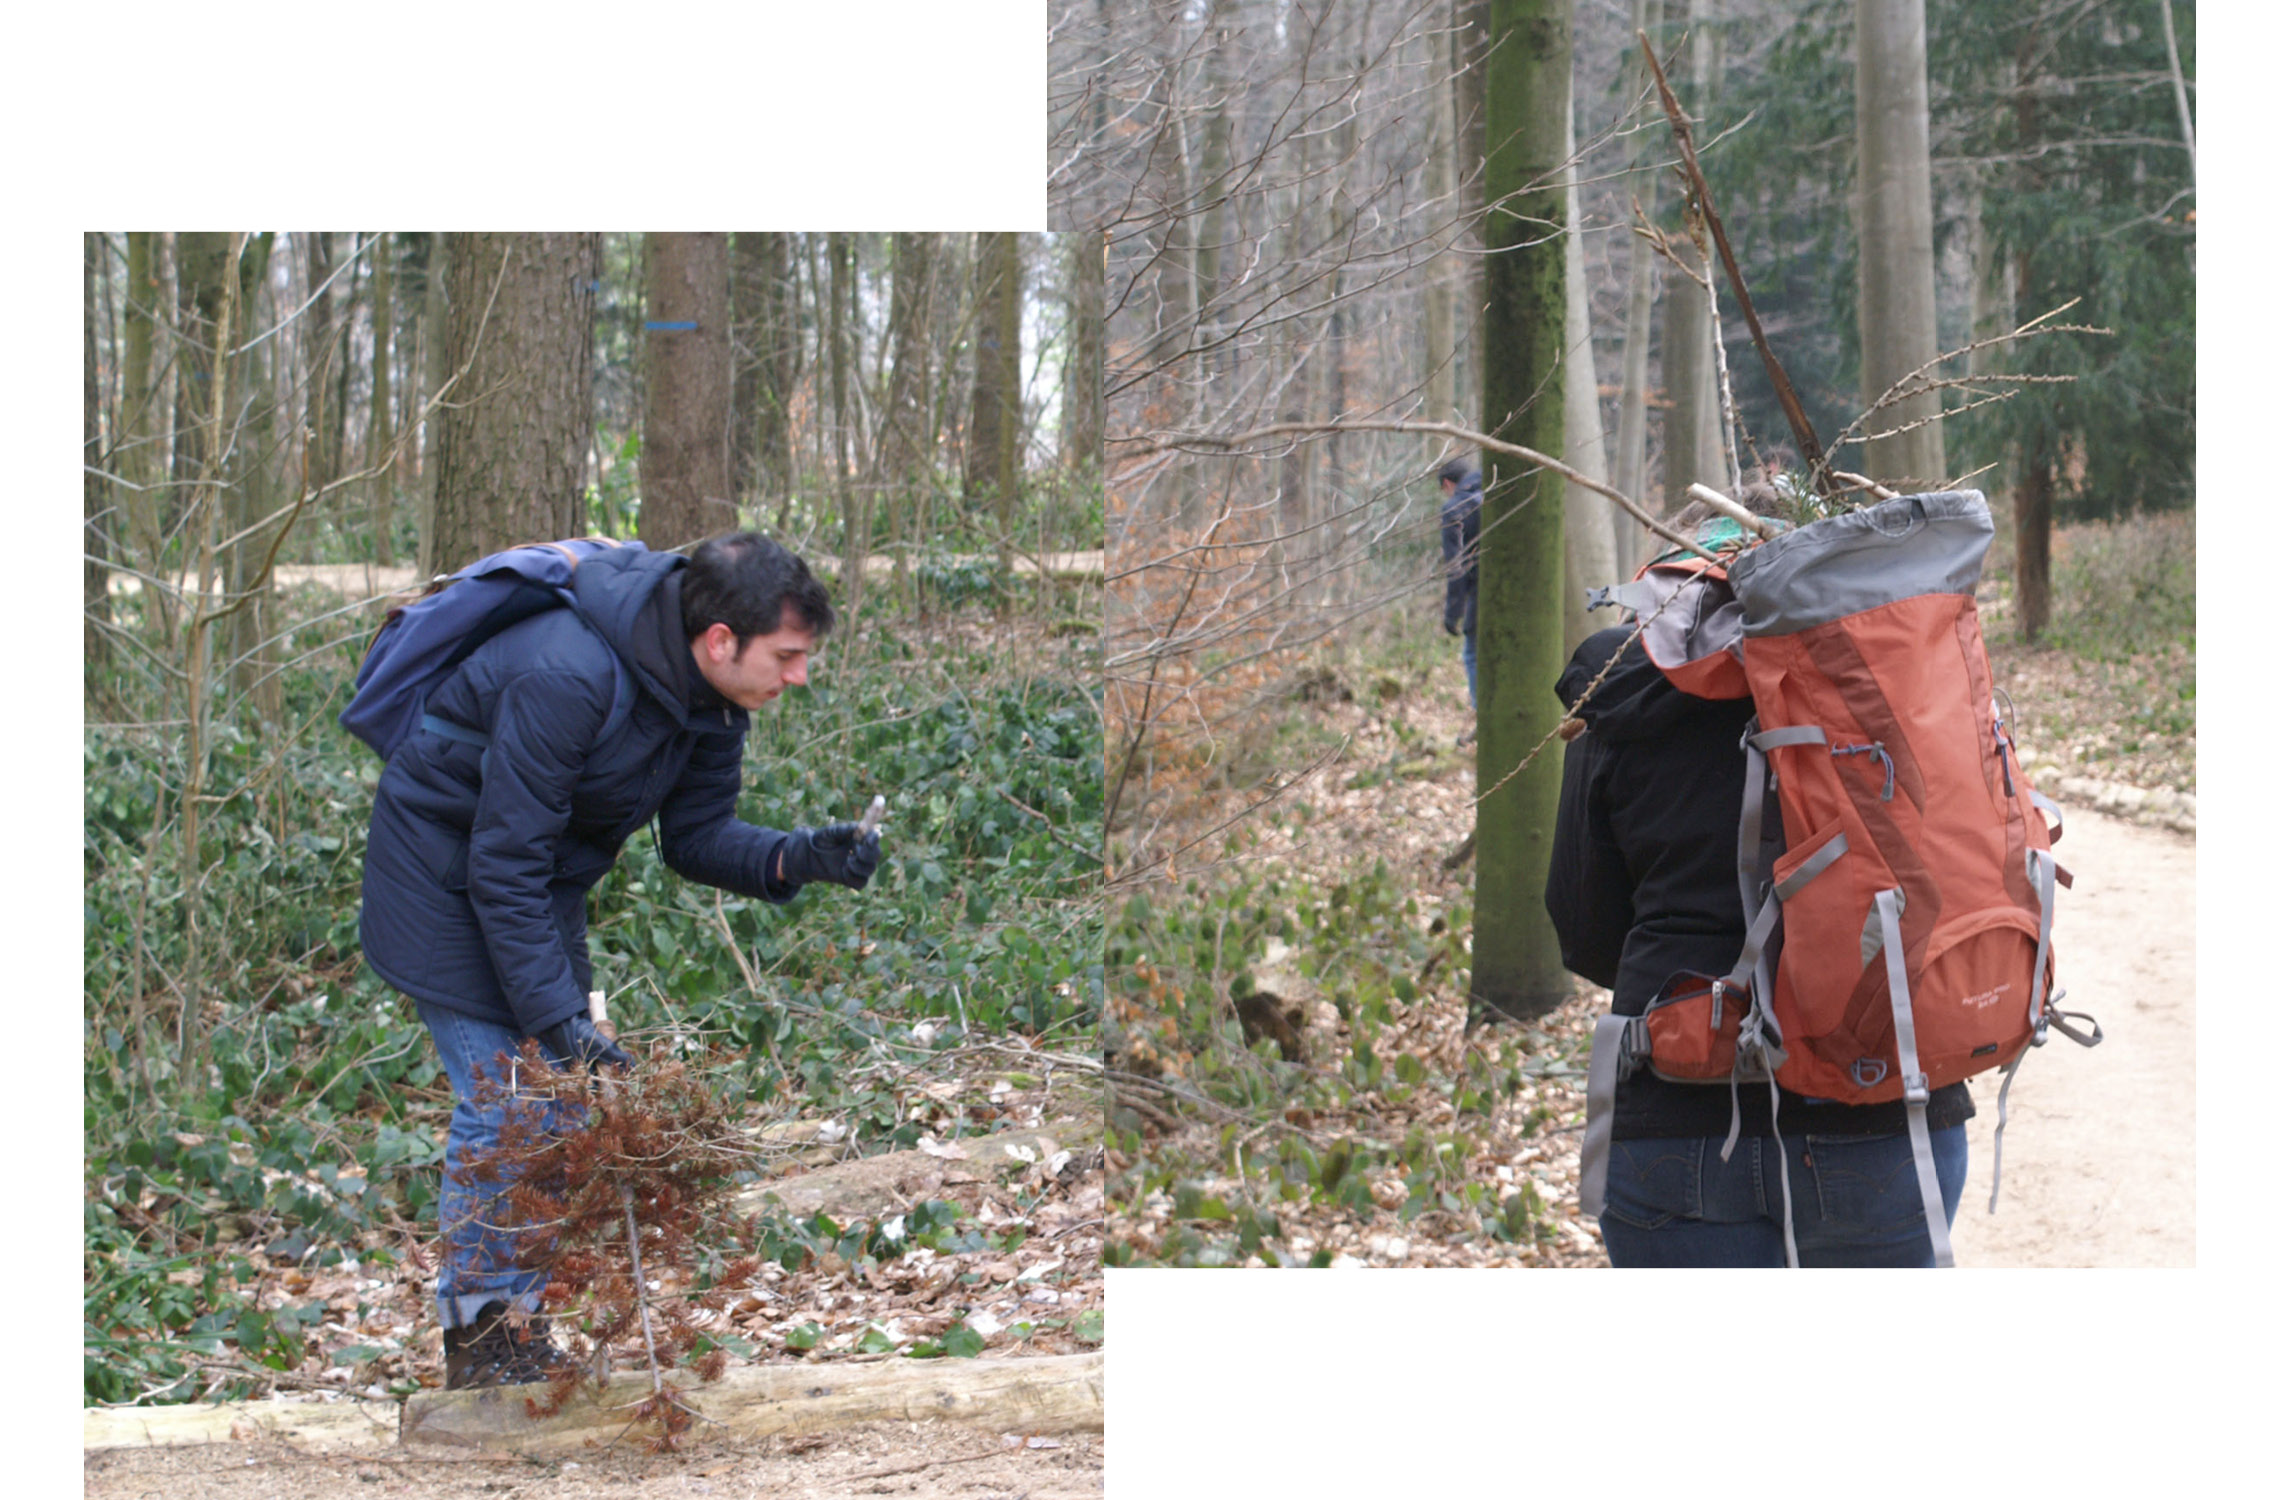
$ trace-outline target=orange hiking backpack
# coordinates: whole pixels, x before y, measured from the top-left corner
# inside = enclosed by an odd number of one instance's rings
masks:
[[[1973,598],[1993,524],[1976,490],[1902,496],[1757,540],[1716,566],[1683,554],[1654,561],[1630,584],[1594,595],[1636,612],[1648,656],[1676,686],[1699,697],[1754,700],[1736,865],[1749,932],[1726,975],[1675,975],[1641,1017],[1603,1017],[1594,1036],[1583,1166],[1586,1210],[1603,1205],[1615,1081],[1642,1066],[1679,1081],[1725,1084],[1737,1092],[1727,1154],[1739,1136],[1739,1084],[1765,1081],[1778,1113],[1779,1090],[1852,1105],[1903,1100],[1937,1264],[1953,1264],[1925,1119],[1930,1090],[2000,1067],[1995,1180],[2009,1083],[2029,1046],[2041,1046],[2052,1026],[2086,1046],[2103,1039],[2094,1020],[2057,1011],[2051,936],[2055,886],[2072,883],[2050,851],[2063,826],[2058,809],[2025,779],[1995,691]],[[1766,792],[1777,793],[1783,843],[1766,838]]]

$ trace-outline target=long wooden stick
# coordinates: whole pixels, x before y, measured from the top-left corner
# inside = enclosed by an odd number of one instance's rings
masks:
[[[1690,124],[1643,29],[1637,33],[1692,187],[1758,351],[1764,363],[1813,485],[1819,490],[1825,483],[1826,462],[1822,449],[1790,381],[1769,344],[1722,225],[1713,204],[1696,155]]]

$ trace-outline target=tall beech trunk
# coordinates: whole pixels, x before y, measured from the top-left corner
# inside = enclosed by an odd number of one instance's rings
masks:
[[[441,409],[429,414],[426,405],[452,376],[449,266],[452,236],[443,232],[428,232],[427,278],[422,316],[426,342],[424,371],[427,393],[423,401],[420,484],[417,493],[417,539],[419,570],[423,576],[434,573],[430,561],[438,554],[433,544],[441,470],[438,452],[445,415]],[[454,391],[464,394],[464,386],[453,386]]]
[[[641,484],[640,537],[652,549],[672,549],[736,528],[736,513],[731,468],[730,416],[732,387],[728,240],[725,233],[651,233],[647,238],[644,407],[639,472]]]
[[[1636,235],[1627,237],[1629,262],[1621,387],[1613,462],[1613,485],[1624,494],[1644,501],[1647,477],[1646,457],[1649,356],[1659,259]],[[1634,132],[1628,171],[1629,188],[1650,223],[1655,220],[1662,174],[1653,164],[1648,130]],[[1618,572],[1627,578],[1644,559],[1644,532],[1627,517],[1616,518]],[[1626,71],[1626,97],[1638,108],[1653,111],[1644,52],[1632,46],[1633,65]],[[1632,0],[1632,26],[1660,43],[1664,0]]]
[[[2013,494],[2013,517],[2015,620],[2021,638],[2033,642],[2047,629],[2051,608],[2050,560],[2055,461],[2047,437],[2039,433],[2029,440]]]
[[[933,482],[933,440],[929,410],[932,385],[930,332],[938,235],[898,231],[893,237],[892,283],[887,343],[892,359],[881,423],[879,479],[887,488],[889,534],[894,545],[895,590],[904,593],[909,577],[908,544],[915,535],[915,511],[920,498]]]
[[[422,572],[446,572],[517,542],[551,540],[583,532],[584,486],[593,418],[594,313],[600,266],[600,236],[590,233],[454,233],[446,236],[449,288],[445,366],[460,376],[449,405],[440,413],[434,522],[422,539]]]
[[[1018,486],[1021,432],[1020,339],[1021,270],[1018,232],[991,232],[978,235],[975,273],[976,353],[964,485],[969,506],[991,506],[998,523],[1000,576],[1010,578],[1013,515]]]
[[[1064,236],[1068,258],[1070,349],[1062,399],[1062,421],[1059,458],[1063,470],[1079,487],[1096,482],[1102,472],[1105,432],[1105,233],[1099,229],[1073,231]]]
[[[1559,755],[1544,754],[1504,781],[1563,716],[1552,686],[1562,666],[1563,480],[1483,455],[1491,482],[1484,497],[1478,616],[1478,741],[1477,878],[1471,992],[1474,1003],[1518,1019],[1544,1015],[1566,998],[1570,987],[1543,900],[1561,771]],[[1482,354],[1484,431],[1554,455],[1564,447],[1566,301],[1564,236],[1568,194],[1556,175],[1567,134],[1572,67],[1572,0],[1493,0],[1486,85],[1488,217]]]
[[[1607,455],[1589,308],[1589,287],[1581,227],[1581,188],[1572,172],[1565,187],[1569,231],[1563,238],[1566,318],[1564,327],[1565,393],[1563,432],[1565,461],[1589,478],[1606,481]],[[1564,524],[1566,579],[1562,612],[1565,649],[1572,651],[1597,625],[1584,606],[1587,590],[1621,581],[1616,575],[1615,510],[1599,495],[1570,481],[1565,490]],[[1571,91],[1564,159],[1574,157],[1574,109]]]
[[[1664,417],[1663,494],[1666,514],[1686,504],[1689,484],[1700,482],[1722,489],[1729,485],[1723,447],[1710,300],[1707,290],[1685,271],[1670,271],[1664,301],[1663,370],[1667,404]],[[1699,120],[1706,111],[1715,87],[1711,27],[1716,21],[1716,0],[1692,0],[1688,8],[1688,90],[1681,103]],[[1690,272],[1716,274],[1716,267],[1681,233],[1672,238]]]
[[[104,629],[110,618],[108,598],[110,535],[117,530],[110,515],[110,486],[98,472],[104,468],[102,446],[101,393],[98,353],[97,279],[104,250],[100,233],[83,232],[83,661],[88,670],[101,666],[108,655]]]
[[[841,571],[840,586],[848,613],[853,614],[863,590],[863,542],[861,521],[849,471],[849,357],[845,316],[853,289],[852,244],[850,235],[835,233],[828,237],[829,284],[826,326],[829,340],[828,363],[832,410],[831,472],[842,515],[844,564]]]
[[[1855,198],[1863,407],[1876,402],[1895,382],[1934,360],[1939,352],[1936,317],[1924,0],[1856,0],[1856,137],[1860,173]],[[1947,474],[1937,391],[1887,406],[1869,419],[1869,431],[1884,431],[1919,423],[1910,430],[1867,443],[1863,461],[1869,476],[1911,491],[1935,485]]]
[[[394,307],[393,301],[394,235],[382,231],[371,248],[373,338],[369,418],[367,428],[367,466],[375,470],[370,482],[375,564],[384,567],[393,565],[394,465],[386,461],[395,435],[391,402]]]
[[[132,565],[155,575],[161,571],[161,508],[158,482],[164,477],[164,382],[155,380],[158,317],[163,291],[159,276],[157,234],[137,231],[128,233],[127,274],[123,312],[124,334],[121,430],[115,469],[127,482],[120,500],[124,525],[113,530],[114,541],[123,538]],[[145,628],[160,639],[171,638],[172,609],[164,590],[153,588],[142,593]]]
[[[1435,217],[1454,223],[1459,209],[1457,185],[1457,58],[1460,51],[1453,6],[1443,25],[1425,38],[1432,64],[1427,70],[1431,120],[1427,164],[1427,194]],[[1461,421],[1456,382],[1457,277],[1462,259],[1443,250],[1424,266],[1424,330],[1426,415],[1433,420]],[[1441,239],[1445,245],[1452,235],[1445,232]]]

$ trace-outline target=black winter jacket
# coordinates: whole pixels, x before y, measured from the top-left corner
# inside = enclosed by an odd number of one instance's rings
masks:
[[[1633,632],[1621,627],[1599,631],[1580,644],[1556,687],[1560,698],[1589,728],[1568,745],[1545,900],[1570,970],[1612,991],[1616,1014],[1640,1015],[1674,971],[1725,973],[1740,954],[1746,930],[1734,856],[1746,763],[1740,740],[1755,711],[1750,700],[1718,701],[1691,697],[1670,684],[1633,640],[1591,699],[1575,707],[1584,690]],[[1617,1087],[1615,1138],[1725,1136],[1734,1098],[1728,1087],[1669,1082],[1642,1071]],[[1812,1101],[1784,1090],[1778,1120],[1782,1133],[1869,1134],[1906,1129],[1903,1103],[1852,1106]],[[1927,1111],[1931,1129],[1960,1123],[1974,1113],[1966,1084],[1935,1089]],[[1740,1089],[1745,1134],[1770,1134],[1767,1091],[1761,1084]],[[1778,827],[1778,806],[1768,801],[1769,833]]]
[[[364,874],[361,937],[365,960],[388,984],[417,999],[534,1034],[586,1008],[591,979],[585,916],[586,893],[612,865],[625,839],[654,817],[665,863],[686,878],[768,901],[786,901],[799,889],[767,874],[786,835],[735,819],[748,714],[717,695],[697,670],[679,619],[682,556],[625,550],[588,558],[575,572],[574,592],[592,627],[567,608],[543,612],[485,641],[429,698],[429,713],[489,736],[483,748],[416,731],[389,760],[376,792]],[[614,649],[634,683],[631,716],[606,744],[595,744],[612,706]]]
[[[1454,632],[1461,630],[1466,636],[1476,634],[1478,578],[1479,524],[1482,496],[1482,477],[1475,471],[1459,483],[1454,493],[1444,500],[1440,513],[1442,555],[1445,573],[1444,630]]]

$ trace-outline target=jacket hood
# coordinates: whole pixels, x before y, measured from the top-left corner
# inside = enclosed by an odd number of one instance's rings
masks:
[[[1555,686],[1561,703],[1606,741],[1646,740],[1663,735],[1704,702],[1677,689],[1649,659],[1632,626],[1617,626],[1596,632],[1580,644]],[[1631,643],[1587,701],[1577,708],[1578,698],[1627,640]]]
[[[1457,484],[1455,491],[1444,499],[1442,506],[1444,514],[1478,504],[1481,498],[1483,481],[1481,473],[1474,471]]]
[[[580,607],[600,635],[618,653],[638,685],[685,720],[693,704],[689,680],[695,674],[687,640],[681,633],[679,600],[680,572],[688,560],[676,553],[621,548],[581,561],[573,578],[573,591]]]

